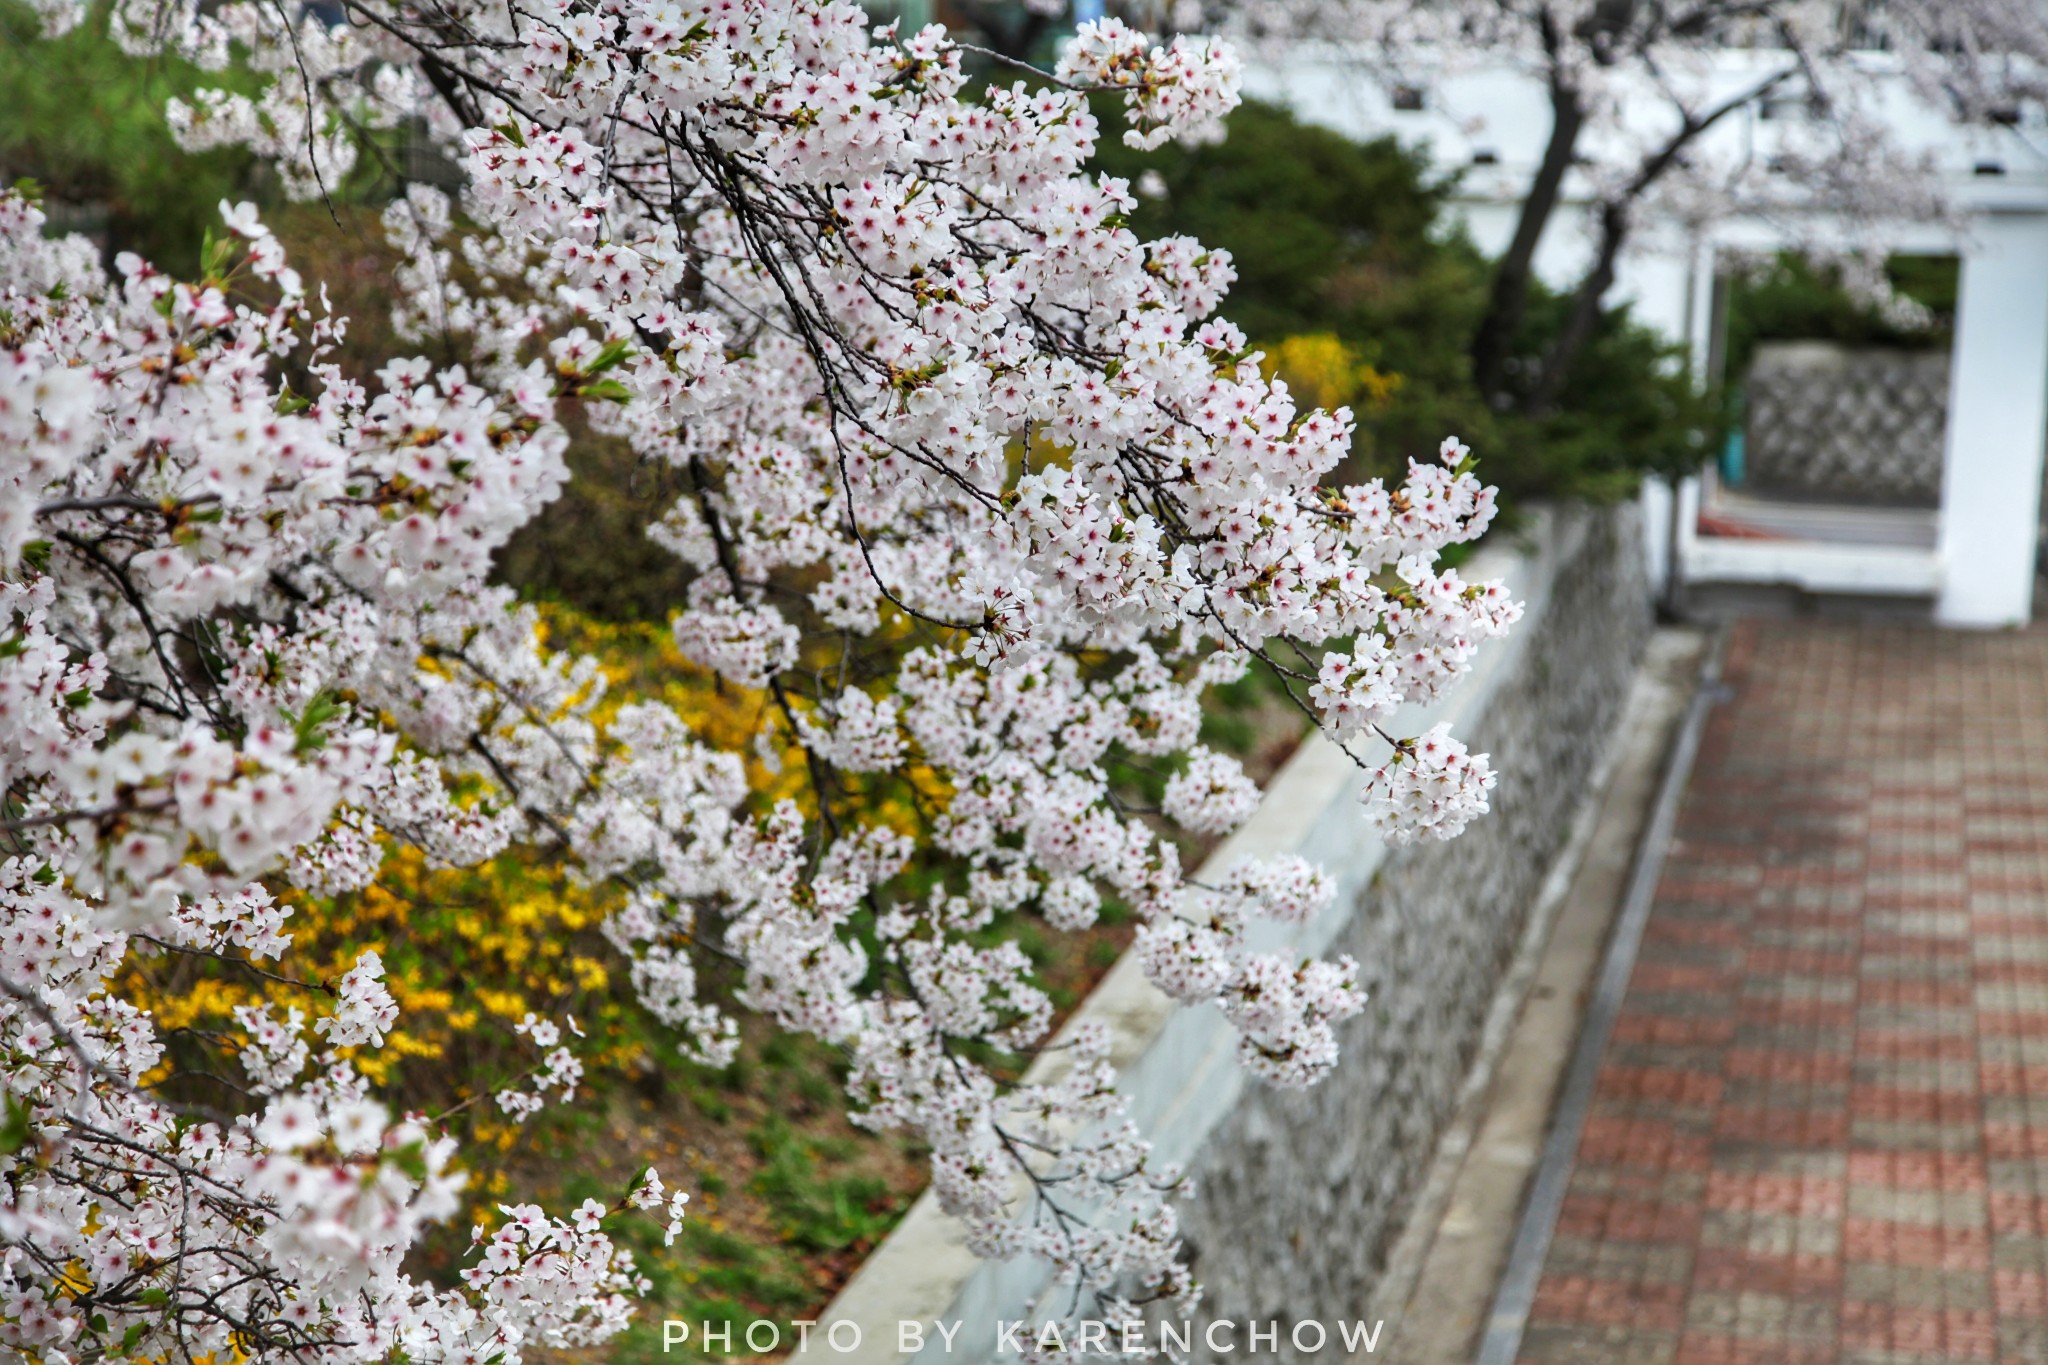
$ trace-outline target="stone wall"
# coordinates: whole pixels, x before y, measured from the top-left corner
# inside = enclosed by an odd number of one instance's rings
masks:
[[[1306,1092],[1282,1092],[1245,1079],[1235,1060],[1235,1036],[1214,1010],[1179,1009],[1148,984],[1129,957],[1114,967],[1076,1016],[1108,1024],[1133,1115],[1165,1158],[1196,1173],[1199,1193],[1182,1208],[1208,1317],[1283,1322],[1358,1318],[1471,1067],[1484,1020],[1543,880],[1563,846],[1615,721],[1652,621],[1635,507],[1540,514],[1523,534],[1489,546],[1465,571],[1469,578],[1503,577],[1526,606],[1525,622],[1438,705],[1397,715],[1389,731],[1411,735],[1445,719],[1502,773],[1488,814],[1456,841],[1389,852],[1366,830],[1357,807],[1358,770],[1333,744],[1311,739],[1271,784],[1258,814],[1213,856],[1218,868],[1247,855],[1298,853],[1321,863],[1340,889],[1332,909],[1305,928],[1260,925],[1264,948],[1314,955],[1350,954],[1360,962],[1373,1001],[1346,1030],[1338,1071]],[[832,1358],[841,1365],[900,1363],[896,1322],[912,1318],[961,1323],[949,1352],[928,1340],[917,1365],[965,1365],[993,1352],[997,1319],[1017,1319],[1042,1282],[1031,1263],[978,1263],[928,1196],[871,1257],[826,1315],[862,1326],[862,1348]],[[1284,1327],[1277,1354],[1294,1359]]]
[[[1305,1092],[1250,1086],[1204,1143],[1185,1225],[1211,1316],[1256,1321],[1355,1318],[1362,1312],[1413,1191],[1420,1185],[1473,1058],[1481,1028],[1544,876],[1561,850],[1652,625],[1638,531],[1628,513],[1589,519],[1578,553],[1557,567],[1558,582],[1528,650],[1464,734],[1474,751],[1488,751],[1501,775],[1488,815],[1455,841],[1414,846],[1389,855],[1330,948],[1359,960],[1372,997],[1366,1012],[1346,1025],[1337,1073]],[[1276,1359],[1298,1358],[1283,1332]]]

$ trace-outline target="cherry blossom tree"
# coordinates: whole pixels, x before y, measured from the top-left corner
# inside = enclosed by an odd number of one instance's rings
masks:
[[[1494,403],[1540,411],[1554,403],[1575,361],[1593,337],[1623,249],[1658,219],[1697,224],[1725,214],[1792,212],[1791,223],[1831,214],[1850,229],[1807,240],[1837,252],[1844,237],[1881,245],[1888,225],[1939,218],[1947,209],[1942,167],[1900,130],[1901,95],[1959,123],[1988,127],[2013,123],[2048,95],[2048,9],[2034,0],[1372,0],[1291,0],[1254,4],[1212,0],[1210,6],[1279,52],[1302,40],[1332,43],[1385,88],[1420,95],[1431,81],[1473,69],[1519,72],[1544,90],[1552,114],[1547,140],[1521,199],[1516,229],[1494,272],[1489,305],[1471,343],[1475,379]],[[1589,203],[1591,253],[1562,328],[1539,355],[1517,356],[1538,243],[1576,183]]]
[[[1362,1001],[1355,963],[1282,959],[1247,948],[1250,919],[1306,920],[1330,900],[1328,880],[1300,861],[1246,863],[1203,885],[1181,868],[1172,830],[1220,835],[1248,817],[1258,793],[1237,764],[1197,739],[1204,690],[1261,667],[1359,759],[1363,818],[1391,839],[1450,838],[1485,807],[1493,773],[1443,728],[1405,738],[1384,729],[1401,702],[1435,698],[1520,611],[1499,583],[1466,583],[1437,554],[1484,531],[1495,504],[1455,439],[1398,485],[1325,486],[1349,442],[1349,414],[1301,411],[1215,310],[1232,274],[1224,254],[1128,232],[1129,188],[1090,173],[1090,91],[1121,91],[1132,142],[1207,135],[1236,97],[1229,53],[1191,38],[1157,46],[1114,21],[1084,26],[1053,73],[971,93],[944,32],[871,30],[858,7],[821,0],[351,0],[340,26],[266,3],[134,4],[111,13],[123,45],[261,75],[168,111],[186,144],[254,146],[294,193],[316,197],[393,128],[420,128],[464,168],[460,197],[414,185],[388,209],[400,327],[463,347],[461,365],[399,356],[361,376],[335,358],[344,329],[248,205],[229,205],[196,279],[46,235],[29,198],[0,196],[0,751],[7,799],[0,881],[0,1344],[31,1359],[507,1360],[616,1333],[643,1282],[606,1229],[636,1208],[676,1223],[688,1198],[657,1174],[564,1216],[519,1206],[476,1235],[457,1288],[436,1288],[406,1265],[423,1228],[461,1208],[459,1155],[434,1114],[395,1113],[342,1051],[379,1045],[399,1013],[374,952],[333,984],[294,978],[287,888],[329,894],[366,886],[392,843],[459,866],[529,843],[624,891],[607,931],[642,1002],[705,1062],[732,1056],[735,1021],[698,979],[714,958],[742,974],[738,1003],[845,1049],[857,1120],[924,1140],[937,1193],[989,1256],[1035,1255],[1097,1308],[1188,1292],[1171,1197],[1179,1185],[1124,1116],[1102,1033],[1079,1030],[1054,1081],[1022,1087],[984,1060],[1046,1050],[1053,1008],[998,916],[1085,927],[1110,895],[1133,908],[1144,969],[1173,998],[1222,1010],[1252,1071],[1281,1086],[1314,1082]],[[800,797],[755,800],[740,761],[657,701],[604,713],[597,661],[547,647],[533,610],[489,580],[493,552],[559,493],[569,413],[681,473],[686,490],[649,528],[692,574],[672,627],[687,657],[762,700],[755,751],[803,775]],[[215,1110],[164,1094],[160,1031],[113,983],[125,959],[195,953],[301,990],[302,1005],[246,1010],[218,1048],[240,1101]],[[578,1094],[576,1021],[527,1018],[535,1069],[494,1096],[514,1119]],[[1167,773],[1157,811],[1132,799],[1138,771]],[[914,829],[875,814],[881,791],[915,810]],[[84,17],[72,0],[47,0],[53,30]]]

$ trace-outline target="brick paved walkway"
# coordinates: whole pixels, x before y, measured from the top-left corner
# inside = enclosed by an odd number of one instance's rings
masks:
[[[2048,1362],[2048,633],[1964,635],[1896,627],[1786,621],[1743,624],[1733,638],[1726,675],[1735,695],[1711,718],[1621,1017],[1610,1044],[1521,1353],[1527,1365],[1933,1365],[1955,1361]]]

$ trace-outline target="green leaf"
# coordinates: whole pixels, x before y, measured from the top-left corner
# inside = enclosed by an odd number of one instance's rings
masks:
[[[284,716],[293,723],[295,735],[294,753],[315,752],[325,746],[326,740],[322,727],[342,714],[343,706],[330,694],[322,692],[310,700],[303,713],[294,713],[290,708],[284,708]]]
[[[294,393],[288,381],[283,386],[277,399],[274,410],[278,415],[293,415],[306,410],[312,405],[312,400]]]
[[[616,367],[632,354],[634,348],[630,342],[620,339],[608,343],[584,372],[594,375]]]
[[[391,1160],[400,1170],[415,1181],[424,1181],[429,1173],[424,1153],[424,1143],[416,1141],[398,1149],[392,1155]]]
[[[4,1120],[0,1120],[0,1156],[11,1156],[26,1146],[31,1136],[30,1109],[11,1093],[5,1096],[5,1111]]]

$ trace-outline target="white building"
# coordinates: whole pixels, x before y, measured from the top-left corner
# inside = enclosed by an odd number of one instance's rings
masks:
[[[1959,227],[1917,227],[1892,244],[1893,249],[1960,256],[1961,286],[1950,386],[1940,510],[1921,530],[1859,542],[1841,537],[1734,539],[1698,534],[1698,508],[1715,496],[1712,473],[1672,489],[1655,483],[1644,494],[1651,563],[1661,576],[1676,558],[1684,582],[1782,583],[1815,591],[1928,597],[1938,620],[1954,625],[2001,626],[2025,622],[2032,614],[2048,411],[2048,128],[1961,129],[1916,103],[1899,83],[1886,98],[1885,112],[1902,147],[1933,156],[1962,215]],[[1283,66],[1249,71],[1246,93],[1287,105],[1300,116],[1360,139],[1392,133],[1427,150],[1438,168],[1463,172],[1455,201],[1481,249],[1498,254],[1513,234],[1521,194],[1542,156],[1552,120],[1546,92],[1536,80],[1511,71],[1478,71],[1431,82],[1420,109],[1397,109],[1382,88],[1339,52],[1304,48]],[[1794,229],[1786,221],[1727,219],[1697,230],[1647,224],[1622,259],[1613,299],[1632,301],[1636,317],[1683,342],[1701,365],[1714,327],[1716,261],[1729,250],[1765,250],[1826,235],[1828,222],[1811,214]],[[1566,199],[1539,243],[1535,269],[1554,286],[1574,285],[1591,254],[1586,188],[1567,180]],[[1719,147],[1765,155],[1797,109],[1751,107],[1732,115],[1708,134]],[[1731,91],[1754,81],[1765,55],[1731,50],[1723,62]]]

